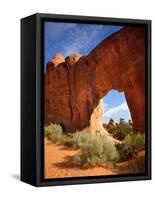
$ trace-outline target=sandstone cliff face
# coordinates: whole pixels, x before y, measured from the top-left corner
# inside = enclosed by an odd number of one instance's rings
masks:
[[[96,108],[94,108],[94,110],[92,114],[91,113],[90,123],[90,127],[91,133],[96,134],[94,133],[101,132],[105,134],[109,134],[108,133],[104,127],[103,128],[103,124],[102,120],[104,111],[102,110],[104,110],[103,105],[103,101],[102,98]]]
[[[138,131],[145,132],[145,33],[143,28],[139,27],[127,27],[118,32],[113,34],[105,40],[100,43],[88,56],[80,56],[78,53],[65,58],[59,53],[56,54],[54,58],[49,61],[45,75],[45,122],[53,122],[61,124],[66,131],[74,132],[74,131],[82,129],[90,125],[90,119],[92,125],[92,114],[99,104],[101,98],[105,96],[111,89],[115,89],[119,91],[124,91],[131,114],[134,128]]]

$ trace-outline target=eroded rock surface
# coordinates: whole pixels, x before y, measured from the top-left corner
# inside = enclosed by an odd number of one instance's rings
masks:
[[[61,124],[66,131],[73,132],[77,130],[80,130],[90,125],[90,120],[93,112],[99,104],[101,98],[103,98],[112,88],[125,93],[126,100],[131,113],[134,128],[138,131],[145,132],[145,32],[143,27],[127,27],[113,34],[102,42],[87,56],[81,56],[78,54],[74,54],[66,58],[65,58],[58,52],[52,60],[48,62],[45,77],[45,123],[52,122]]]
[[[98,107],[95,107],[90,119],[90,127],[91,133],[96,134],[94,133],[99,133],[100,131],[100,133],[109,135],[105,128],[103,126],[103,120],[102,122],[104,110],[103,105],[103,99],[101,99],[98,105],[96,106]]]

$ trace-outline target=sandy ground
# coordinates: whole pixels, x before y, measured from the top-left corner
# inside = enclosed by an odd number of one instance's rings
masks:
[[[102,167],[98,167],[86,169],[75,166],[72,160],[73,156],[74,155],[78,153],[78,150],[73,150],[67,147],[60,145],[53,144],[48,140],[45,137],[45,149],[44,153],[45,157],[45,163],[44,167],[45,171],[45,178],[55,178],[72,177],[87,176],[108,175],[131,173],[144,172],[145,152],[143,151],[139,153],[137,158],[136,161],[138,168],[137,166],[136,169],[134,164],[135,160],[128,161],[119,163],[114,167],[115,166]]]

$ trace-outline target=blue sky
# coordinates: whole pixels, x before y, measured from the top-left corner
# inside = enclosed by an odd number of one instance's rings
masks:
[[[59,52],[65,57],[74,53],[78,53],[82,55],[87,54],[103,40],[109,36],[113,33],[120,30],[123,27],[119,26],[108,25],[86,24],[73,23],[53,22],[45,22],[44,27],[44,50],[45,54],[44,63],[45,71],[46,69],[46,65],[49,60],[58,52]],[[105,113],[103,119],[104,122],[108,122],[109,119],[112,118],[117,121],[119,121],[119,117],[124,118],[127,120],[131,118],[125,99],[124,94],[116,91],[112,89],[104,98],[104,111]]]
[[[82,55],[87,54],[98,44],[104,39],[110,35],[114,32],[119,30],[123,27],[119,26],[105,25],[97,25],[72,23],[52,22],[45,22],[44,26],[45,32],[44,40],[45,64],[45,68],[47,63],[55,54],[55,53],[59,52],[65,57],[69,55],[74,53],[78,53]]]
[[[108,122],[110,118],[112,118],[117,122],[119,122],[120,118],[124,118],[126,122],[127,121],[132,118],[131,117],[130,112],[127,104],[126,101],[124,93],[122,91],[121,93],[116,90],[110,90],[106,96],[105,96],[103,100],[104,108],[103,122],[107,123]]]

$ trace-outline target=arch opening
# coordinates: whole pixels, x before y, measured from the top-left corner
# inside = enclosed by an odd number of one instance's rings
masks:
[[[90,120],[90,124],[91,132],[94,133],[101,132],[105,132],[105,127],[106,129],[109,127],[114,127],[118,125],[133,125],[132,120],[132,119],[125,95],[125,93],[117,90],[112,89],[102,98],[101,98],[98,104],[94,109],[91,115]]]
[[[102,102],[103,100],[103,105],[104,111],[102,116],[102,120],[103,124],[107,124],[111,121],[118,124],[130,124],[132,119],[131,116],[130,112],[126,99],[124,92],[120,92],[117,90],[112,89],[112,90],[109,91],[106,96],[103,97]]]

